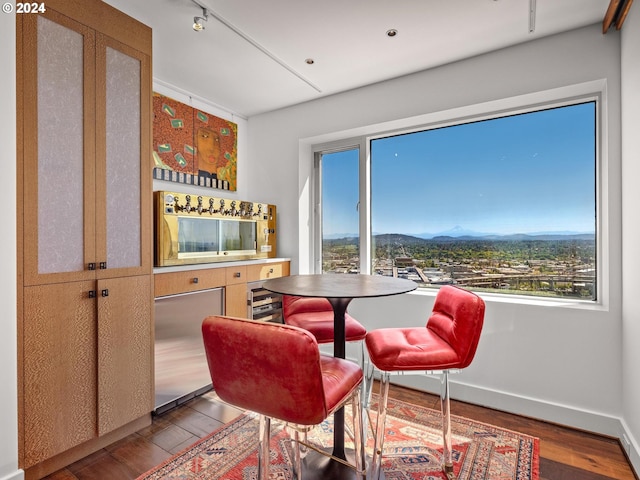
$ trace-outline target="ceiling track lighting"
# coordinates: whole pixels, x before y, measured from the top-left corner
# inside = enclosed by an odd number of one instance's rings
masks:
[[[312,88],[318,92],[322,92],[322,90],[278,57],[241,30],[236,26],[217,13],[215,10],[207,8],[202,2],[204,0],[192,0],[190,1],[203,10],[204,21],[206,21],[209,15],[226,27],[230,29],[234,33],[267,56],[295,76]],[[199,22],[194,22],[194,29],[197,29],[195,24]],[[195,20],[202,17],[195,17],[194,20]],[[203,26],[197,30],[205,28]]]
[[[536,0],[530,0],[529,5],[529,33],[533,33],[535,31],[536,11]]]
[[[201,31],[205,29],[203,22],[205,22],[208,20],[208,16],[209,14],[206,8],[202,7],[202,16],[195,16],[194,18],[193,29],[195,31]]]

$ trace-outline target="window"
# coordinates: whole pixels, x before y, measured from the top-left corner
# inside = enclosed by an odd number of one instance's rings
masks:
[[[322,260],[321,273],[357,273],[359,262],[359,216],[358,212],[359,190],[359,149],[350,149],[342,151],[320,154],[320,160],[323,180],[321,184],[322,210],[321,220],[322,238]]]
[[[334,206],[342,203],[347,214],[355,199],[341,200],[347,189],[331,189],[324,186],[349,178],[353,186],[354,165],[338,157],[322,155],[322,241],[323,271],[356,272],[360,264],[351,248],[360,241],[369,242],[371,255],[366,261],[374,274],[399,276],[415,280],[422,288],[436,288],[444,284],[455,284],[478,291],[596,300],[596,191],[597,152],[596,147],[596,101],[578,103],[419,130],[369,138],[366,143],[369,160],[368,167],[357,171],[370,184],[369,208],[360,211],[370,213],[370,233],[357,231],[358,222],[343,223]]]

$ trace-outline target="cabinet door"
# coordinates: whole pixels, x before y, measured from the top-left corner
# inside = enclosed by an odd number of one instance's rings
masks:
[[[151,310],[153,300],[150,275],[100,280],[97,287],[98,306],[98,434],[102,435],[153,411],[152,329]]]
[[[48,8],[46,14],[22,16],[22,48],[18,53],[21,67],[23,123],[18,135],[20,141],[19,152],[23,159],[23,183],[24,281],[26,285],[92,279],[96,274],[88,269],[88,263],[95,263],[95,223],[94,206],[95,176],[94,161],[95,139],[94,97],[95,85],[95,35],[93,31]]]
[[[88,296],[96,283],[92,281],[25,287],[24,315],[26,319],[23,323],[23,372],[24,398],[23,411],[24,467],[27,468],[96,436],[96,382],[95,378],[96,354],[95,299]]]
[[[225,286],[225,278],[226,272],[225,268],[213,268],[209,269],[162,273],[154,275],[154,283],[155,297],[160,297],[164,296],[214,288]]]
[[[98,263],[98,278],[151,273],[152,259],[151,165],[150,70],[150,58],[130,47],[98,33],[96,37],[96,208],[96,243]]]
[[[289,262],[276,262],[278,263],[258,264],[247,266],[247,281],[251,282],[273,278],[277,278],[289,275]]]
[[[228,285],[225,288],[225,315],[242,318],[248,318],[248,309],[247,302],[248,295],[246,283],[241,283]]]

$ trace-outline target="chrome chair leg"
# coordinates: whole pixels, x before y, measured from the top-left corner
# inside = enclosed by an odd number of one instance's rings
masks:
[[[381,472],[382,455],[384,446],[385,426],[389,388],[390,376],[388,372],[381,372],[380,387],[378,410],[375,432],[372,461],[372,473],[371,478],[374,480],[379,480]]]
[[[359,391],[354,393],[352,400],[354,450],[356,477],[358,479],[362,479],[366,463],[363,424],[362,405]]]
[[[270,461],[269,450],[270,428],[270,418],[264,415],[260,415],[259,422],[259,434],[258,457],[258,476],[259,480],[268,480],[269,476],[269,465]]]
[[[362,428],[362,443],[366,446],[369,434],[370,414],[370,405],[373,385],[374,371],[374,365],[369,361],[368,354],[364,340],[361,342],[360,365],[363,371],[363,379],[361,389]],[[362,467],[366,469],[366,456]]]
[[[373,364],[369,361],[368,354],[366,347],[363,340],[361,355],[360,364],[363,371],[362,396],[362,403],[365,410],[369,408],[371,398],[373,382],[374,370]]]
[[[440,393],[443,433],[443,447],[442,468],[448,480],[455,480],[455,476],[453,470],[452,439],[451,432],[450,403],[450,398],[448,377],[449,371],[443,370],[441,378],[441,395]]]
[[[293,470],[294,480],[301,480],[302,476],[301,475],[302,470],[301,467],[300,437],[300,433],[296,428],[294,431],[294,436],[291,441],[292,441],[293,459]]]

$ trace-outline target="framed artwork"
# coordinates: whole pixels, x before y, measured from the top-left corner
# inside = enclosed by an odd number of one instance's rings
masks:
[[[153,138],[154,178],[164,180],[226,190],[237,191],[237,124],[154,92],[153,97]]]

